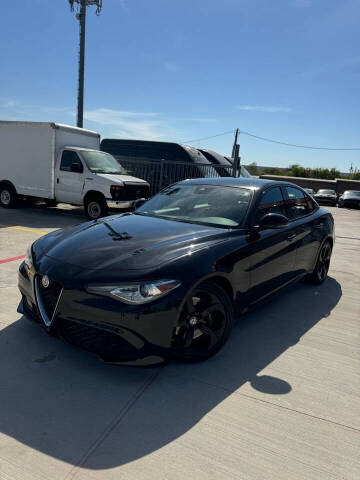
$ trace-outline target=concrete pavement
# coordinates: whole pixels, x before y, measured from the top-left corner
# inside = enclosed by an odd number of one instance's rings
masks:
[[[257,310],[244,316],[236,326],[228,343],[219,354],[205,363],[193,365],[171,364],[161,368],[145,369],[107,366],[99,362],[95,356],[50,337],[16,313],[19,295],[16,285],[19,260],[0,263],[0,479],[49,480],[121,479],[127,480],[170,479],[218,480],[233,479],[255,480],[360,479],[360,356],[359,352],[360,316],[360,211],[330,208],[335,217],[337,238],[328,280],[320,288],[301,283]],[[85,221],[79,210],[66,207],[53,209],[32,206],[17,210],[0,210],[0,261],[24,254],[27,246],[44,232]]]

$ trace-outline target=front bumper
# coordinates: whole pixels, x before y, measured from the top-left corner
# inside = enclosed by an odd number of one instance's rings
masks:
[[[41,275],[48,275],[50,279],[54,278],[51,266],[52,260],[47,268],[43,268],[41,272],[30,270],[22,263],[19,270],[18,284],[22,297],[18,311],[44,328],[50,333],[64,339],[72,344],[97,354],[104,362],[128,365],[152,365],[161,364],[170,357],[178,320],[178,312],[182,297],[176,290],[165,297],[154,302],[139,306],[126,305],[115,299],[98,295],[91,294],[83,288],[64,285],[62,291],[61,296],[51,317],[51,323],[45,322],[39,306],[38,291],[35,287],[35,278]]]
[[[109,209],[122,209],[131,208],[133,204],[133,201],[120,201],[110,200],[106,200],[107,205]]]

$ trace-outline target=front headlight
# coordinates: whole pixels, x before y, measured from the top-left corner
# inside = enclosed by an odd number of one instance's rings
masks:
[[[120,300],[128,304],[134,305],[147,303],[164,296],[176,288],[180,286],[181,282],[174,280],[161,280],[161,281],[138,283],[125,284],[121,285],[103,286],[92,286],[87,289],[90,293],[107,294]]]

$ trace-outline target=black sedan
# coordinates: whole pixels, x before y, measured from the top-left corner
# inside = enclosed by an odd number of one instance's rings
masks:
[[[303,189],[288,183],[254,179],[217,178],[186,180],[165,189],[131,213],[109,217],[45,235],[33,244],[19,270],[19,286],[22,298],[18,311],[37,322],[51,334],[57,335],[78,346],[97,353],[103,360],[114,363],[155,364],[174,357],[186,361],[204,360],[218,351],[228,339],[235,317],[283,287],[306,277],[313,283],[320,284],[326,279],[334,240],[334,223],[330,213],[320,208]]]
[[[336,205],[337,203],[338,196],[335,190],[329,189],[321,189],[317,191],[317,193],[313,195],[316,200],[319,204]]]
[[[346,190],[339,198],[338,203],[338,207],[343,208],[341,207],[356,208],[360,208],[360,191],[352,190]]]

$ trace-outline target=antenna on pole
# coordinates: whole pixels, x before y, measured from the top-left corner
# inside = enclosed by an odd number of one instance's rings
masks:
[[[77,126],[81,128],[83,127],[84,92],[84,79],[85,57],[85,47],[86,15],[86,8],[89,6],[96,5],[96,15],[100,15],[102,8],[102,0],[68,0],[71,11],[74,11],[75,5],[77,9],[76,19],[79,20],[80,26],[79,56],[78,90],[77,109]]]

